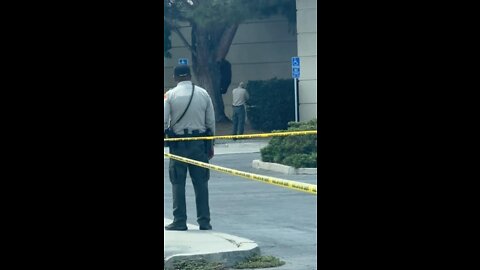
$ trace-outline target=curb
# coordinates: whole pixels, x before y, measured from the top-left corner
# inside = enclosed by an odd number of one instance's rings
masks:
[[[208,262],[216,262],[221,263],[227,267],[232,267],[238,262],[242,261],[251,256],[260,254],[260,248],[254,243],[255,247],[247,250],[222,252],[203,254],[180,254],[171,256],[166,258],[164,268],[166,270],[175,270],[174,266],[175,262],[187,260],[200,260],[202,259]]]
[[[297,169],[293,167],[275,163],[263,162],[259,160],[253,160],[252,163],[252,167],[256,169],[260,169],[272,171],[281,173],[289,175],[316,175],[317,173],[317,168],[299,168]]]
[[[228,234],[212,231],[199,231],[197,225],[187,224],[189,231],[189,241],[182,243],[187,246],[194,246],[200,244],[205,245],[205,241],[212,243],[217,243],[214,249],[202,251],[203,248],[190,253],[186,250],[182,251],[188,253],[181,253],[182,248],[178,248],[177,253],[166,257],[164,257],[164,270],[175,270],[174,266],[175,262],[189,260],[198,260],[202,259],[208,262],[216,262],[221,263],[227,267],[232,267],[237,263],[244,260],[249,257],[260,254],[260,248],[254,241]],[[175,233],[183,234],[188,232],[172,232]],[[168,223],[172,221],[168,219],[165,219]],[[172,237],[172,239],[178,239],[178,235],[177,237]]]

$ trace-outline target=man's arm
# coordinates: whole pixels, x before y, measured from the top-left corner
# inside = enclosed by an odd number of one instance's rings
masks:
[[[216,131],[215,130],[215,116],[213,104],[211,99],[209,95],[207,93],[208,101],[205,118],[206,124],[206,128],[210,130],[212,136],[215,136]],[[214,154],[214,141],[212,140],[207,143],[206,142],[207,147],[206,151],[207,151],[208,158],[209,160],[213,158]]]
[[[213,104],[211,99],[209,95],[207,95],[208,97],[208,101],[205,118],[206,123],[205,124],[207,129],[210,129],[214,136],[215,134],[215,114]]]
[[[170,104],[168,98],[168,92],[164,94],[164,131],[168,129],[169,125],[170,115]]]

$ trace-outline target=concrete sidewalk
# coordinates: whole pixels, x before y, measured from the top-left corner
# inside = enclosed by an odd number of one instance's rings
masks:
[[[217,232],[213,230],[207,231],[200,231],[197,226],[188,224],[188,231],[168,231],[164,230],[164,247],[165,269],[173,269],[174,262],[189,259],[204,259],[210,262],[219,262],[228,267],[232,266],[236,263],[256,254],[260,254],[260,250],[257,244],[251,240]],[[164,225],[171,224],[171,220],[164,218]]]
[[[268,140],[263,140],[253,141],[246,141],[224,142],[215,144],[215,156],[219,155],[228,154],[252,153],[260,152],[260,149],[268,145]],[[169,153],[169,147],[164,147],[164,153]]]

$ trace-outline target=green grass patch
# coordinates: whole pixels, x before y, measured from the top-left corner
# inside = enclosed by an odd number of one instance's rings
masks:
[[[183,261],[178,261],[174,263],[174,269],[177,270],[225,270],[227,269],[224,265],[220,263],[208,262],[204,260],[185,260]]]
[[[285,262],[279,259],[272,256],[254,256],[249,258],[245,261],[239,263],[234,266],[234,269],[243,269],[262,268],[266,268],[277,267],[281,266],[285,264]]]

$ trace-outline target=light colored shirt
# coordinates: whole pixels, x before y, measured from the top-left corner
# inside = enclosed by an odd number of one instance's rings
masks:
[[[241,106],[245,105],[246,101],[249,99],[249,95],[246,89],[239,87],[237,88],[236,88],[232,91],[233,101],[232,105],[235,106]]]
[[[207,91],[199,86],[195,85],[195,91],[190,106],[182,119],[177,123],[178,120],[186,109],[192,93],[192,81],[184,81],[178,83],[176,87],[164,94],[164,131],[171,125],[169,124],[174,124],[173,131],[179,135],[184,135],[184,129],[188,129],[190,134],[193,130],[197,130],[202,133],[209,129],[215,134],[215,115],[212,101]]]

